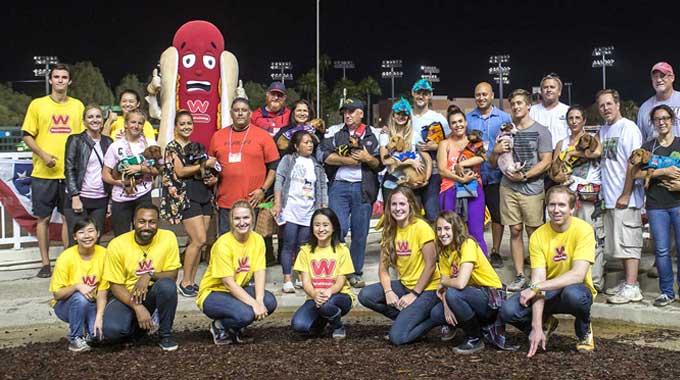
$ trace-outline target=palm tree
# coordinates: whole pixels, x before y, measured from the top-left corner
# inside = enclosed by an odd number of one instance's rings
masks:
[[[382,92],[378,82],[372,77],[367,77],[359,82],[358,86],[361,90],[362,94],[366,94],[367,100],[366,104],[367,106],[367,116],[366,120],[368,124],[373,124],[371,118],[371,95],[380,96]]]

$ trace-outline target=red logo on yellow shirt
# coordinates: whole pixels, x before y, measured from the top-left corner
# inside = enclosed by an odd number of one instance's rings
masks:
[[[249,258],[247,255],[246,257],[240,258],[238,260],[238,267],[235,273],[250,272],[251,268],[250,264],[249,263]]]
[[[97,276],[95,275],[84,275],[82,278],[83,285],[84,284],[90,286],[95,286],[97,283]]]
[[[52,119],[53,124],[49,129],[51,133],[61,134],[63,133],[70,134],[72,129],[67,125],[70,119],[70,115],[52,115],[51,119]]]
[[[562,246],[555,249],[555,254],[553,258],[553,262],[566,261],[568,258],[564,246]]]
[[[135,273],[138,276],[142,276],[140,275],[148,273],[152,272],[155,272],[155,268],[153,266],[153,262],[152,258],[147,260],[142,260],[138,262],[138,268]]]
[[[336,265],[336,259],[327,260],[329,259],[323,259],[321,260],[311,260],[311,264],[312,270],[314,277],[329,277],[334,273]]]
[[[412,254],[411,250],[409,246],[409,242],[407,241],[396,241],[396,255],[399,256],[409,256]]]

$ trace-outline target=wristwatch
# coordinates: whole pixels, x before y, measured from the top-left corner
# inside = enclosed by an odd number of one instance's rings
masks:
[[[540,290],[537,283],[534,283],[532,282],[529,287],[530,290],[536,295],[540,293]]]
[[[527,182],[528,181],[528,177],[527,177],[526,173],[522,173],[522,180],[523,182]]]

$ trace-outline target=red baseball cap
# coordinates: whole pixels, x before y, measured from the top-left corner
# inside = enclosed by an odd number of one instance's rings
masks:
[[[663,61],[657,63],[652,67],[651,72],[652,74],[654,71],[658,71],[662,73],[667,75],[669,74],[673,75],[674,74],[672,66],[668,63]]]

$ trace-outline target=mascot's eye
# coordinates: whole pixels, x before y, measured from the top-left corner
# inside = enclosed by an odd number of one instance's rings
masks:
[[[207,56],[203,56],[203,62],[204,66],[208,69],[212,69],[215,67],[216,61],[214,57],[206,55]]]
[[[195,54],[186,54],[182,59],[183,66],[186,68],[190,68],[195,64],[196,58]]]

